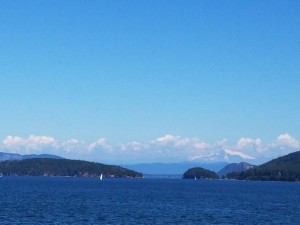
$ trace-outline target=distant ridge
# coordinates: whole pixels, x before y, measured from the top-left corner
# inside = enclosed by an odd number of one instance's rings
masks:
[[[238,173],[254,167],[254,166],[245,162],[241,162],[239,163],[232,163],[227,165],[221,170],[216,173],[220,176],[220,177],[225,176],[229,173],[234,173],[232,172]]]
[[[126,165],[122,165],[123,167],[137,171],[141,171],[144,174],[167,175],[178,174],[182,175],[184,172],[190,168],[197,167],[201,167],[205,169],[211,170],[216,172],[223,168],[229,163],[223,162],[208,163],[202,162],[179,162],[177,163],[145,163]]]
[[[34,158],[48,158],[59,159],[63,159],[65,158],[56,155],[48,154],[35,154],[23,155],[14,153],[10,153],[0,152],[0,163],[1,161],[12,160],[20,160]]]

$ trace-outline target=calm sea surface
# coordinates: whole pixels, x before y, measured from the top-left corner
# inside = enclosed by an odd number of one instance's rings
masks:
[[[105,179],[101,182],[99,179],[81,178],[46,177],[0,177],[0,224],[28,224],[32,225],[39,224],[300,224],[300,183],[268,182],[214,181],[170,179]]]

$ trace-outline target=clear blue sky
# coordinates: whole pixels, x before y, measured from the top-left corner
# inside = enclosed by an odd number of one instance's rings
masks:
[[[176,1],[172,0],[160,1],[81,1],[74,0],[64,1],[59,0],[47,1],[43,0],[25,1],[1,0],[0,5],[0,134],[1,141],[9,135],[26,138],[30,135],[46,135],[62,141],[74,138],[88,143],[100,138],[104,138],[114,145],[131,141],[147,142],[168,134],[190,138],[195,137],[208,142],[214,142],[226,138],[234,142],[243,137],[260,138],[269,142],[281,134],[287,133],[300,139],[300,0],[282,1]]]

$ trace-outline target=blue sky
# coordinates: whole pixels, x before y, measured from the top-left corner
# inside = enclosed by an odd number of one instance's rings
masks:
[[[194,159],[214,154],[238,152],[259,160],[299,150],[300,114],[300,1],[295,1],[160,1],[20,1],[6,0],[0,2],[0,136],[3,151],[26,153],[52,152],[68,157],[110,162],[143,161],[176,161]],[[240,150],[238,143],[242,140],[248,140],[252,147],[247,146]],[[284,147],[277,145],[283,137],[285,141]],[[159,140],[167,140],[168,144],[161,146]],[[206,143],[199,149],[194,147]],[[98,146],[95,152],[91,146]],[[261,141],[258,150],[257,140]],[[226,146],[218,144],[226,142]]]

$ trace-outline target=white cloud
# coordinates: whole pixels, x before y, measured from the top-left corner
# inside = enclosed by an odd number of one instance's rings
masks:
[[[154,145],[160,146],[164,146],[180,148],[184,148],[186,147],[198,149],[204,149],[209,147],[209,144],[206,143],[196,138],[189,138],[178,136],[166,135],[155,139],[157,140],[150,142]]]
[[[166,143],[175,141],[178,137],[177,135],[177,137],[172,135],[167,135],[160,137],[155,140],[157,141],[155,142],[164,144]]]
[[[27,140],[28,140],[28,143],[33,143],[39,145],[45,145],[52,144],[56,141],[55,140],[53,137],[45,136],[40,136],[30,135]]]
[[[257,139],[248,138],[244,138],[244,137],[240,139],[237,143],[237,148],[239,149],[252,148],[256,148],[260,147],[262,143],[261,139],[257,138]]]
[[[47,136],[39,136],[31,135],[27,138],[23,138],[16,136],[8,136],[2,141],[4,148],[12,152],[31,153],[39,152],[43,150],[44,149],[48,149],[54,147],[56,142],[54,138]]]
[[[101,138],[96,141],[92,143],[88,146],[88,150],[91,152],[97,150],[102,150],[110,152],[113,152],[113,147],[107,143],[106,139],[105,138]]]
[[[208,144],[204,142],[196,142],[198,143],[194,143],[193,145],[196,149],[200,150],[207,149],[210,147],[209,144]]]
[[[1,148],[5,151],[23,154],[39,154],[44,153],[57,154],[67,158],[74,158],[113,163],[118,162],[176,162],[189,160],[208,161],[239,160],[239,158],[247,160],[254,160],[260,163],[285,154],[295,151],[300,150],[300,141],[288,134],[281,134],[275,140],[268,144],[264,144],[260,138],[255,138],[243,137],[234,144],[230,144],[228,140],[224,139],[213,143],[207,143],[197,138],[191,138],[179,136],[174,136],[169,134],[147,142],[132,141],[124,144],[111,145],[104,137],[90,143],[76,139],[72,139],[65,141],[59,141],[52,137],[46,136],[31,135],[27,138],[23,138],[18,136],[7,136],[2,142]]]
[[[134,150],[132,151],[139,151],[147,148],[148,145],[144,144],[141,143],[136,141],[133,141],[126,144],[123,144],[119,145],[119,149],[120,147],[121,151],[125,152],[130,151]]]
[[[59,147],[65,151],[69,153],[70,152],[77,153],[81,153],[85,151],[86,150],[86,146],[84,141],[80,141],[76,139],[71,139],[69,140],[68,140],[62,143]]]
[[[23,145],[25,143],[23,139],[19,137],[15,136],[7,136],[3,141],[4,146],[5,146],[9,148],[16,146]]]
[[[158,145],[163,145],[161,146],[167,145],[171,145],[175,147],[180,147],[188,145],[191,142],[189,138],[185,138],[180,136],[166,135],[158,138],[154,141],[151,143]]]
[[[285,147],[283,148],[299,149],[300,151],[300,141],[296,139],[290,135],[286,133],[287,134],[282,134],[278,136],[274,146],[277,147],[281,147],[279,148]]]

